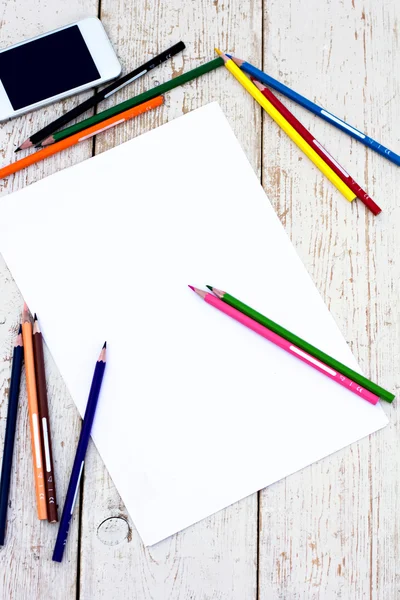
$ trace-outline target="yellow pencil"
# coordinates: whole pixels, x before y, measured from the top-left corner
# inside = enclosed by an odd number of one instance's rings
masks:
[[[215,48],[216,53],[223,58],[226,67],[230,72],[242,85],[292,140],[335,186],[350,203],[357,197],[350,189],[336,174],[292,126],[247,77],[236,64],[223,53],[219,49]]]

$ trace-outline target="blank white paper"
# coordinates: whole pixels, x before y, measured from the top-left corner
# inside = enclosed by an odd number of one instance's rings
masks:
[[[109,151],[60,172],[1,200],[0,249],[30,309],[39,313],[45,339],[80,413],[84,412],[94,367],[103,341],[107,339],[108,361],[92,437],[145,544],[151,545],[250,494],[383,427],[388,422],[381,407],[371,405],[203,302],[186,285],[204,286],[210,284],[227,291],[358,371],[355,359],[290,242],[218,104],[212,103]]]

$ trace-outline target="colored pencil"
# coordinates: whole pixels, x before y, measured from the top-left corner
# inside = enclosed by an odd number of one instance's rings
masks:
[[[230,294],[216,288],[207,285],[207,288],[211,290],[218,298],[270,330],[322,362],[332,369],[352,380],[358,385],[364,388],[387,402],[393,402],[395,395],[374,383],[359,373],[353,370],[301,338],[242,302]]]
[[[18,402],[22,367],[23,357],[23,351],[22,330],[21,325],[15,341],[13,353],[11,376],[9,391],[9,395],[5,436],[2,463],[0,483],[0,545],[4,545],[5,540],[6,522],[11,476],[14,445],[18,406]]]
[[[227,69],[252,96],[291,139],[335,186],[343,195],[350,202],[354,200],[356,196],[342,180],[303,138],[250,80],[246,76],[235,63],[219,50],[215,50],[223,59]]]
[[[188,286],[209,304],[232,318],[300,360],[368,402],[374,405],[379,401],[379,397],[358,385],[350,379],[332,369],[325,364],[267,328],[230,305],[224,302],[219,298],[212,294],[191,286]]]
[[[362,143],[386,158],[398,166],[400,165],[400,156],[373,139],[334,115],[327,110],[312,102],[306,98],[249,63],[241,59],[234,57],[229,54],[228,56],[246,73],[266,85],[281,93],[305,108]]]
[[[7,177],[31,165],[39,162],[59,152],[88,139],[100,133],[154,108],[161,105],[164,101],[162,96],[158,96],[138,106],[132,108],[118,115],[116,115],[83,131],[42,149],[0,169],[0,179]]]
[[[314,137],[302,124],[267,87],[253,78],[250,78],[260,91],[315,151],[319,155],[356,195],[375,216],[382,212],[380,208],[360,186]]]
[[[34,362],[32,331],[32,326],[28,310],[25,303],[22,315],[22,331],[24,351],[24,357],[26,376],[26,380],[31,439],[32,455],[38,517],[41,521],[47,519],[46,498],[44,480],[42,453],[42,446],[39,422],[38,405],[36,381]]]
[[[78,492],[87,449],[97,406],[106,363],[106,342],[104,344],[96,365],[86,408],[79,440],[71,474],[56,541],[54,550],[52,560],[60,563],[62,560],[74,507]]]
[[[56,133],[51,136],[42,142],[42,145],[52,144],[91,126],[133,107],[182,85],[218,68],[223,65],[222,59],[217,58],[170,80],[139,95],[129,99],[110,108]]]
[[[103,100],[108,98],[115,93],[137,79],[143,76],[153,69],[185,49],[185,44],[181,41],[146,62],[129,73],[121,77],[94,95],[67,112],[31,136],[25,141],[14,151],[16,152],[20,150],[29,148],[39,143],[50,135],[88,110],[94,107]]]
[[[44,473],[46,497],[47,515],[49,523],[54,523],[58,522],[55,481],[52,452],[51,431],[48,406],[45,371],[43,345],[43,337],[41,332],[36,313],[34,317],[33,334],[33,342],[35,370],[37,385],[38,404],[40,421],[40,425],[42,444],[42,455],[44,458],[45,473]]]

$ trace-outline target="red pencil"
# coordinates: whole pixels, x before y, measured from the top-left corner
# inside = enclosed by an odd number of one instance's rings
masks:
[[[253,82],[268,100],[315,151],[356,195],[374,215],[378,215],[382,210],[360,186],[325,149],[313,136],[297,119],[268,88],[254,78],[250,78]]]

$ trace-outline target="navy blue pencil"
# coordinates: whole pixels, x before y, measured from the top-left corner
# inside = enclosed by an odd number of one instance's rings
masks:
[[[23,350],[22,329],[21,325],[15,341],[10,385],[6,427],[2,465],[0,484],[0,545],[4,545],[8,502],[11,477],[12,463],[15,435],[21,374],[23,359]]]
[[[236,58],[229,54],[227,54],[244,72],[253,77],[265,85],[281,93],[290,99],[351,136],[397,165],[400,166],[400,156],[387,148],[367,135],[361,132],[354,127],[348,124],[325,109],[312,102],[306,98],[252,65],[244,60]]]
[[[52,560],[58,562],[62,561],[64,551],[67,540],[70,524],[78,492],[87,449],[89,443],[92,426],[94,419],[105,368],[106,360],[106,343],[105,341],[96,365],[90,391],[76,453],[60,523],[54,550]]]

